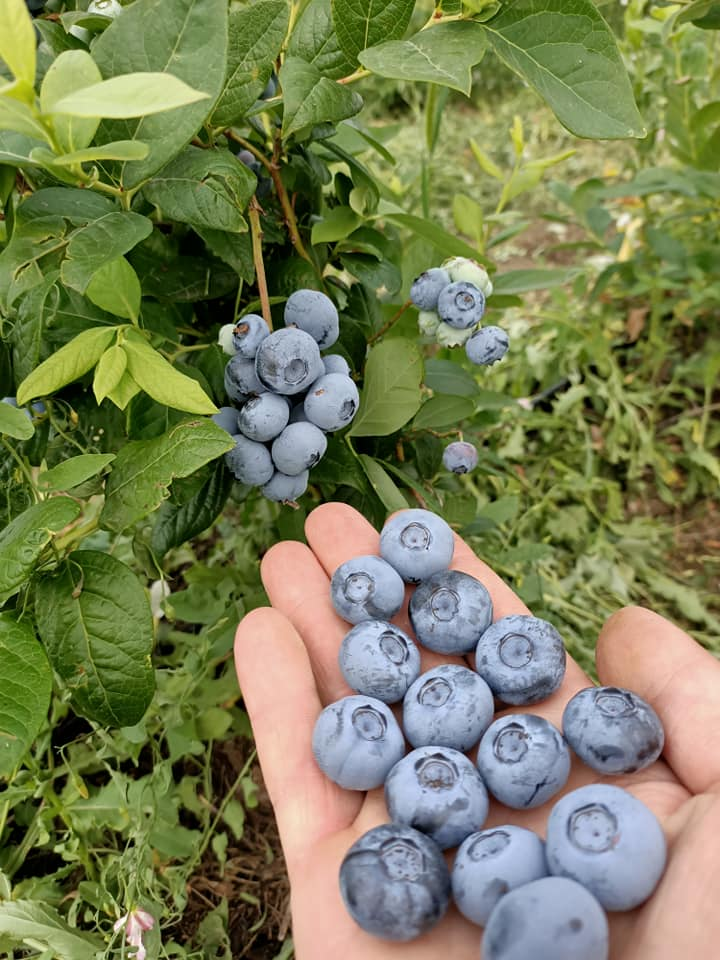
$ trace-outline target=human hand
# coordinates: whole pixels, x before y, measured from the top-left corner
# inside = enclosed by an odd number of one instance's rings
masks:
[[[355,509],[333,502],[316,508],[306,520],[307,545],[292,541],[276,544],[262,560],[261,575],[273,607],[256,609],[242,620],[236,634],[235,657],[240,688],[252,723],[264,778],[275,812],[290,879],[294,945],[298,960],[392,960],[435,960],[444,954],[456,960],[480,960],[481,929],[463,918],[453,905],[440,923],[420,939],[406,943],[385,942],[368,935],[353,922],[341,899],[338,878],[340,864],[350,846],[367,830],[389,820],[381,788],[365,793],[342,790],[323,776],[314,759],[311,746],[313,726],[323,706],[352,692],[340,673],[337,657],[341,640],[350,627],[333,612],[328,584],[335,568],[353,556],[379,553],[379,534]],[[646,609],[630,606],[613,615],[600,632],[596,655],[600,682],[634,690],[655,708],[667,733],[663,758],[644,770],[629,776],[602,777],[573,757],[572,771],[563,793],[592,782],[607,782],[626,788],[652,809],[663,825],[669,847],[667,870],[651,899],[634,911],[610,914],[610,960],[675,960],[681,954],[696,960],[717,958],[720,941],[720,724],[720,663],[676,626]],[[495,619],[514,613],[529,613],[523,602],[457,537],[452,567],[481,579],[492,595]],[[544,716],[560,729],[564,705],[578,690],[592,683],[570,656],[562,687],[548,700],[528,708],[510,708]],[[537,809],[517,812],[492,801],[486,827],[515,823],[544,835],[547,816],[557,797]],[[445,657],[422,649],[422,671],[444,662],[465,663],[461,658]],[[413,635],[405,608],[393,621]]]

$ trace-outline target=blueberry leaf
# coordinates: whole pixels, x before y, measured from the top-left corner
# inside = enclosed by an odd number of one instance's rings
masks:
[[[20,405],[35,397],[48,395],[79,378],[93,368],[116,335],[113,327],[100,327],[84,331],[53,354],[30,373],[18,388],[17,398]]]
[[[413,429],[438,428],[456,424],[472,416],[475,409],[474,403],[465,396],[446,396],[438,395],[431,398],[424,403],[415,417],[412,424]]]
[[[339,79],[353,72],[355,61],[344,53],[339,44],[337,35],[333,23],[331,9],[331,0],[311,0],[304,10],[292,32],[287,52],[289,56],[297,57],[315,65],[323,76],[333,79]]]
[[[402,36],[407,28],[415,5],[415,0],[332,0],[332,16],[340,47],[347,56],[354,62],[360,52],[388,40],[393,40]]]
[[[322,75],[317,67],[298,58],[287,57],[280,72],[280,79],[285,105],[283,119],[283,136],[285,137],[318,124],[328,122],[336,122],[352,116],[359,112],[363,103],[360,95]]]
[[[365,367],[365,379],[359,411],[348,433],[353,436],[384,436],[394,432],[408,422],[418,409],[422,400],[420,388],[423,372],[422,357],[415,343],[403,338],[390,338],[371,348]]]
[[[50,701],[52,686],[52,674],[45,652],[27,622],[16,622],[9,614],[0,614],[0,675],[4,679],[0,691],[0,776],[8,777],[30,746],[45,720]]]

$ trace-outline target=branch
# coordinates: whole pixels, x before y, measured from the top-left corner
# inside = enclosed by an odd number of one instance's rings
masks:
[[[248,210],[251,231],[253,256],[259,295],[262,307],[262,315],[270,330],[273,330],[271,312],[262,251],[262,240],[263,234],[260,222],[260,215],[261,209],[254,195],[250,202]]]

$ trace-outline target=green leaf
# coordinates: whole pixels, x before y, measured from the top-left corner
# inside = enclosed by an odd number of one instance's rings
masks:
[[[428,82],[451,88],[469,95],[472,85],[471,68],[481,60],[486,50],[486,37],[483,25],[470,21],[456,21],[441,24],[423,31],[406,40],[391,40],[372,47],[359,54],[359,59],[364,67],[383,77],[414,82]]]
[[[425,361],[425,384],[435,392],[451,396],[469,397],[478,394],[478,386],[472,374],[455,362],[431,358]]]
[[[286,35],[289,18],[289,8],[286,0],[258,0],[254,5],[230,12],[229,27],[227,72],[222,92],[209,121],[215,126],[229,126],[238,122],[261,95],[271,74],[273,63],[276,59]]]
[[[136,321],[139,313],[142,292],[139,280],[133,268],[123,256],[106,263],[93,275],[87,288],[86,295],[93,303],[112,314]]]
[[[678,26],[687,22],[691,22],[696,26],[706,29],[720,29],[720,4],[715,0],[695,0],[681,10],[677,15],[675,21],[675,25]]]
[[[94,274],[104,265],[129,251],[152,233],[152,222],[146,217],[130,212],[121,212],[117,211],[106,215],[78,229],[71,235],[61,273],[63,282],[81,293],[85,292]]]
[[[17,208],[17,224],[28,223],[35,219],[56,216],[63,217],[75,225],[81,225],[110,213],[117,209],[111,199],[89,190],[64,187],[49,187],[38,191],[26,198]]]
[[[571,281],[577,274],[579,268],[569,268],[567,269],[530,269],[510,271],[504,274],[496,274],[493,278],[493,295],[498,294],[507,295],[528,292],[533,290],[561,286]]]
[[[408,422],[418,409],[422,400],[420,388],[423,372],[422,356],[415,342],[402,338],[392,338],[383,341],[370,349],[365,368],[365,377],[359,410],[349,430],[350,436],[384,436],[392,433]]]
[[[38,166],[37,162],[33,160],[30,156],[34,149],[41,145],[41,141],[32,137],[9,130],[0,129],[0,163],[11,164],[15,166],[26,167]]]
[[[47,948],[47,953],[59,960],[93,960],[105,950],[104,941],[70,927],[66,920],[52,907],[35,900],[0,901],[0,935],[8,938],[13,945],[21,948],[30,943],[38,945],[41,950]]]
[[[127,356],[123,347],[118,344],[114,344],[103,353],[96,366],[93,382],[93,391],[98,405],[107,397],[117,390],[125,374],[127,365]],[[117,404],[122,410],[126,405]],[[139,388],[136,384],[137,388],[133,394],[138,392]]]
[[[336,80],[351,74],[355,67],[355,59],[346,56],[340,47],[332,19],[331,0],[310,0],[292,31],[287,52],[290,57],[297,57],[315,65],[323,76]]]
[[[207,93],[192,88],[171,73],[149,72],[137,72],[126,75],[117,76],[80,89],[59,99],[47,112],[54,114],[66,114],[77,117],[123,119],[142,117],[174,109],[210,98]]]
[[[254,281],[255,271],[252,253],[252,241],[249,231],[242,234],[232,234],[219,230],[195,227],[196,231],[213,254],[231,267],[243,281],[250,284]]]
[[[590,0],[512,0],[502,6],[498,15],[484,25],[488,32],[488,38],[497,55],[543,97],[564,126],[577,136],[598,139],[645,137],[646,132],[634,101],[630,82],[611,30]]]
[[[475,410],[474,403],[466,397],[454,396],[443,396],[439,395],[431,398],[424,403],[412,422],[412,428],[417,430],[455,425],[472,416]]]
[[[43,114],[50,114],[60,99],[78,90],[102,81],[102,76],[94,60],[86,50],[73,50],[61,53],[50,66],[43,80],[40,93],[40,103]],[[99,119],[62,116],[54,116],[51,121],[60,150],[65,153],[83,150],[91,143],[99,124]]]
[[[127,369],[135,382],[156,401],[172,408],[198,414],[211,414],[217,412],[217,408],[197,381],[179,372],[139,335],[131,337],[129,333],[123,345],[127,358]]]
[[[333,242],[345,238],[364,222],[349,206],[338,206],[327,211],[320,222],[313,224],[311,235],[311,240],[313,244]]]
[[[95,366],[104,351],[115,337],[115,329],[110,327],[102,327],[83,331],[52,355],[26,377],[19,387],[17,393],[18,403],[21,405],[34,398],[51,394],[82,376]]]
[[[116,141],[103,146],[91,147],[58,156],[54,159],[54,165],[67,166],[89,162],[111,160],[142,160],[149,154],[149,147],[145,144],[138,141],[125,141]]]
[[[486,262],[479,251],[453,235],[445,231],[433,221],[405,213],[390,212],[383,215],[385,219],[404,227],[410,230],[418,236],[432,243],[443,254],[447,256],[459,256],[468,257],[482,263]]]
[[[379,461],[369,456],[361,453],[360,460],[371,486],[383,504],[389,512],[407,509],[408,503]]]
[[[40,489],[47,491],[67,491],[100,473],[105,467],[115,459],[115,454],[82,454],[66,460],[49,470],[40,473],[37,483]]]
[[[30,138],[50,142],[50,138],[48,132],[36,117],[34,113],[28,105],[20,101],[7,96],[0,95],[0,128],[4,131],[12,131]]]
[[[123,563],[109,554],[93,551],[74,551],[54,575],[43,577],[37,585],[35,608],[38,629],[53,667],[71,692],[74,710],[100,724],[117,727],[133,725],[141,719],[154,696],[155,680],[151,657],[153,642],[153,622],[148,598],[135,573]]]
[[[0,402],[0,434],[22,440],[27,440],[35,433],[31,418],[28,415],[26,410],[17,408],[8,403]]]
[[[210,476],[200,489],[188,502],[178,505],[166,501],[157,511],[155,524],[152,531],[151,548],[158,561],[170,550],[197,536],[210,527],[222,510],[226,502],[233,484],[232,474],[226,468],[222,459],[217,459]]]
[[[145,185],[143,192],[147,199],[158,207],[166,218],[195,226],[235,233],[247,231],[247,225],[242,213],[256,188],[256,179],[246,166],[228,151],[207,150],[190,146]]]
[[[333,21],[341,49],[354,63],[360,52],[381,43],[402,37],[409,24],[415,4],[415,0],[332,0],[331,4]]]
[[[125,121],[106,121],[101,125],[96,142],[104,143],[125,139],[141,140],[149,145],[150,153],[145,160],[127,162],[120,170],[120,180],[125,188],[133,187],[150,177],[167,163],[189,142],[205,120],[210,108],[221,91],[226,72],[228,0],[135,0],[93,43],[93,55],[104,77],[114,77],[140,71],[159,71],[174,75],[192,88],[205,93],[209,98],[172,111]]]
[[[472,137],[470,143],[471,151],[482,171],[486,173],[490,176],[501,181],[505,180],[505,175],[503,171],[476,142]]]
[[[125,410],[129,402],[140,392],[141,388],[134,380],[127,370],[124,370],[116,385],[107,391],[107,396],[120,410]]]
[[[208,419],[196,419],[178,424],[160,437],[152,440],[130,442],[119,450],[106,486],[105,504],[101,516],[101,524],[104,528],[121,531],[151,513],[169,496],[168,487],[174,478],[189,476],[206,463],[221,456],[233,447],[233,442],[228,433]]]
[[[292,134],[320,123],[336,122],[354,115],[362,109],[363,101],[359,94],[338,83],[323,76],[315,65],[306,62],[297,58],[288,57],[283,64],[279,76],[284,98],[283,136],[288,137]]]
[[[45,652],[27,623],[17,621],[7,614],[0,614],[0,675],[3,681],[0,687],[0,777],[9,777],[29,748],[45,721],[52,692],[52,674]]]
[[[17,517],[0,532],[0,604],[16,593],[21,586],[30,576],[40,556],[52,539],[53,534],[61,530],[78,517],[80,510],[78,504],[68,498],[57,497],[32,505]]]
[[[0,7],[0,59],[4,60],[16,79],[30,88],[34,87],[36,67],[36,39],[31,17],[23,0],[2,0]]]

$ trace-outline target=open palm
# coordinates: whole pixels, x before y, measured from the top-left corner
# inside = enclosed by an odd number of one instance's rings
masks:
[[[365,793],[340,790],[319,771],[311,751],[312,728],[323,706],[351,692],[338,669],[338,648],[349,626],[336,615],[330,602],[329,583],[334,569],[353,556],[379,553],[379,534],[358,512],[337,502],[319,507],[306,519],[307,546],[298,542],[277,543],[262,560],[262,577],[273,607],[253,610],[238,626],[235,649],[238,680],[253,727],[265,781],[274,807],[290,878],[294,944],[298,960],[388,960],[395,957],[410,960],[479,960],[481,930],[463,918],[453,906],[434,929],[416,941],[395,944],[371,938],[354,923],[341,901],[338,880],[339,866],[350,845],[370,828],[389,820],[381,788]],[[575,758],[565,792],[593,781],[611,782],[628,789],[650,807],[662,822],[670,848],[667,870],[652,899],[632,912],[610,914],[611,960],[676,960],[680,953],[695,960],[720,957],[720,664],[679,628],[643,608],[627,608],[614,615],[601,631],[596,652],[600,682],[630,688],[652,704],[667,731],[664,758],[642,772],[626,777],[603,778]],[[452,567],[479,578],[491,592],[495,618],[530,611],[502,580],[457,537]],[[566,701],[591,681],[570,657],[562,687],[547,701],[527,709],[559,726]],[[516,811],[492,802],[486,827],[512,822],[543,834],[551,802],[532,811]],[[423,671],[442,662],[465,662],[423,650]],[[393,621],[411,633],[405,608]]]

